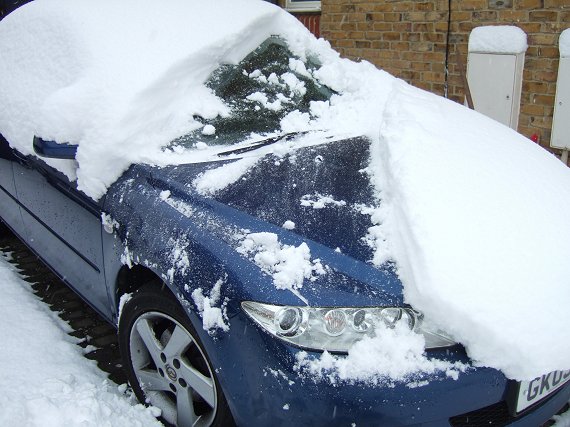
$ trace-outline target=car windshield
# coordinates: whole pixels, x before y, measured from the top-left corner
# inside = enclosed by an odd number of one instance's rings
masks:
[[[212,74],[206,84],[229,108],[229,114],[211,119],[193,117],[205,126],[173,141],[171,145],[180,145],[189,147],[200,141],[212,145],[226,145],[241,142],[252,134],[261,135],[278,132],[281,128],[281,120],[290,113],[296,110],[302,113],[309,113],[311,101],[327,101],[333,93],[328,87],[322,85],[313,77],[313,73],[318,67],[317,62],[312,60],[302,61],[291,53],[285,42],[277,37],[270,37],[237,65],[223,65]]]

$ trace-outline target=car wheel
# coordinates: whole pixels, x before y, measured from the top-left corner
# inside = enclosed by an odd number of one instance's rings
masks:
[[[119,322],[119,345],[129,381],[134,392],[140,401],[160,408],[162,412],[162,419],[168,424],[179,427],[202,426],[230,426],[234,424],[227,404],[211,364],[189,319],[174,297],[147,287],[137,291],[122,309]]]

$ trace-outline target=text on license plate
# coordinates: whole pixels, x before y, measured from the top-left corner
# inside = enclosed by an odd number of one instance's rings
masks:
[[[516,413],[520,412],[534,404],[563,386],[566,382],[570,381],[570,370],[564,371],[554,371],[536,378],[530,381],[521,382],[519,390],[516,408]]]

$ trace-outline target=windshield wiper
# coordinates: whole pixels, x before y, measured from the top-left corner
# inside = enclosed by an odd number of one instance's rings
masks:
[[[249,146],[222,152],[217,154],[218,157],[224,157],[233,154],[239,154],[255,150],[264,146],[270,145],[280,141],[288,141],[298,136],[305,135],[311,131],[301,131],[299,132],[292,132],[283,134],[262,140],[255,143]]]

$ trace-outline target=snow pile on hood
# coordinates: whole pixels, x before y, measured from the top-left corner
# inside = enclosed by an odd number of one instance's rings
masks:
[[[297,246],[282,244],[275,233],[262,232],[245,234],[237,251],[244,255],[252,257],[254,262],[265,272],[272,276],[274,284],[277,289],[288,289],[304,301],[307,302],[299,292],[303,285],[304,280],[315,281],[318,275],[322,275],[326,272],[319,259],[312,260],[310,250],[306,243]]]
[[[0,426],[51,426],[56,427],[79,426],[104,426],[108,427],[137,426],[163,426],[153,415],[158,416],[161,411],[157,408],[147,408],[140,404],[135,405],[112,384],[93,362],[86,359],[72,337],[68,336],[69,326],[63,322],[32,294],[29,285],[22,281],[13,267],[0,256],[0,285],[2,289],[0,337],[3,348],[0,355]]]
[[[404,285],[406,300],[465,345],[471,357],[480,364],[499,368],[511,378],[531,379],[542,373],[570,367],[570,342],[568,336],[570,289],[570,264],[567,259],[570,252],[570,170],[555,157],[507,127],[463,107],[401,83],[395,86],[380,129],[380,141],[375,146],[371,172],[386,208],[383,228]]]
[[[521,29],[515,26],[481,26],[473,29],[470,35],[468,47],[469,52],[511,54],[522,53],[526,51],[528,46],[526,33]]]

